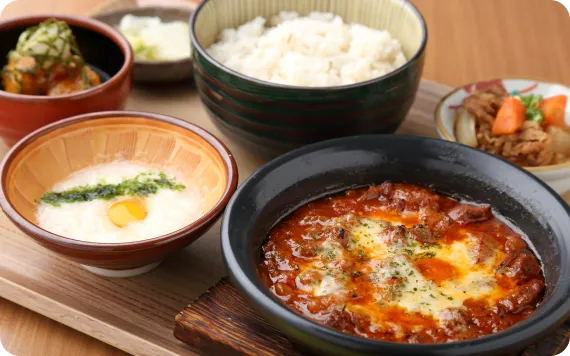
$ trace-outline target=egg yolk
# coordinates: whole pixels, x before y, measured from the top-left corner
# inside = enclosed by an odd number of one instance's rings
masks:
[[[135,200],[125,200],[114,203],[108,210],[108,216],[113,223],[114,224],[119,227],[122,228],[126,226],[131,222],[140,221],[146,218],[147,214],[145,207],[139,202]]]

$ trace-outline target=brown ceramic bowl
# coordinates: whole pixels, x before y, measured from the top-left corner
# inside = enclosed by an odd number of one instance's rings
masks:
[[[193,71],[190,57],[184,59],[164,61],[148,61],[135,58],[133,68],[133,72],[134,80],[138,83],[156,83],[179,82],[191,79]],[[95,18],[108,24],[115,27],[118,26],[123,16],[130,14],[136,16],[141,16],[158,17],[164,22],[168,22],[179,21],[188,22],[193,10],[189,8],[149,7],[125,9],[113,12],[95,16]]]
[[[118,31],[103,23],[89,18],[55,15],[39,15],[12,19],[0,22],[0,69],[6,64],[7,55],[16,45],[19,35],[27,28],[50,18],[55,18],[68,22],[77,40],[80,50],[89,66],[95,70],[105,81],[96,87],[73,94],[50,97],[14,94],[3,91],[0,82],[0,135],[10,147],[20,139],[35,130],[43,126],[68,117],[91,112],[122,109],[132,86],[132,77],[131,73],[133,58],[132,50],[127,41]]]
[[[0,206],[9,219],[22,231],[47,248],[81,264],[92,272],[107,276],[124,277],[143,273],[157,266],[167,255],[183,248],[197,239],[210,228],[219,216],[237,187],[238,173],[233,156],[219,140],[201,128],[182,120],[156,114],[122,111],[94,113],[78,116],[51,124],[32,133],[16,144],[5,157],[1,167]],[[95,243],[76,240],[71,236],[63,237],[37,227],[35,215],[38,200],[57,182],[74,172],[92,165],[117,160],[116,156],[124,159],[173,169],[185,175],[187,179],[185,183],[200,187],[200,197],[203,201],[202,217],[178,231],[151,239],[126,243]]]

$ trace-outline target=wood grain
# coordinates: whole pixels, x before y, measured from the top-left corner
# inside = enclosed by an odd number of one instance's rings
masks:
[[[204,294],[194,303],[176,316],[176,324],[174,332],[175,337],[201,350],[206,354],[269,356],[278,355],[289,356],[302,355],[295,350],[290,342],[249,307],[226,278],[222,278],[214,287]]]
[[[452,86],[458,86],[473,80],[509,76],[531,77],[570,85],[570,47],[566,44],[570,35],[570,20],[567,11],[558,2],[543,0],[411,0],[425,16],[430,32],[424,77]],[[64,281],[55,281],[55,291],[48,293],[49,299],[59,295],[64,300],[69,300],[71,292],[85,293],[86,301],[75,302],[84,310],[95,310],[97,316],[110,314],[116,304],[104,302],[106,297],[120,298],[121,303],[141,312],[140,302],[127,302],[134,284],[149,283],[149,287],[143,289],[144,293],[157,294],[148,307],[161,311],[148,313],[160,321],[152,334],[158,334],[181,353],[190,352],[170,336],[173,316],[199,294],[198,289],[204,291],[223,275],[216,234],[211,232],[190,248],[164,265],[149,278],[150,282],[132,281],[110,281],[101,285],[99,280],[81,283],[86,274],[75,265],[65,264],[58,256],[51,256],[51,262],[34,260],[44,252],[41,247],[24,241],[11,225],[3,226],[0,230],[2,252],[8,235],[17,251],[12,258],[17,263],[9,269],[18,271],[28,278],[46,276],[61,269]],[[110,355],[109,346],[92,339],[86,345],[86,336],[55,323],[28,310],[4,313],[6,302],[2,301],[2,325],[10,325],[0,329],[0,338],[6,348],[19,356],[34,355]],[[162,91],[149,88],[138,88],[128,104],[131,109],[157,111],[182,117],[194,122],[200,122],[205,119],[200,108],[196,115],[191,112],[197,105],[191,90],[170,87]],[[38,13],[87,14],[107,0],[19,0],[10,4],[0,15],[0,19]],[[41,290],[33,281],[9,291],[12,299],[53,318],[57,318],[68,325],[75,324],[82,331],[94,330],[99,339],[107,338],[94,326],[99,320],[62,309],[62,305],[52,301],[44,309],[37,305],[42,303],[40,296],[24,297],[20,292],[35,288]],[[145,333],[137,334],[141,328],[150,328],[137,317],[126,327],[126,341],[106,340],[122,348],[137,351],[128,344],[141,342],[141,348],[145,347]],[[237,158],[242,178],[260,163],[245,156]],[[182,283],[167,294],[162,289],[165,283]],[[78,280],[81,286],[68,291],[59,289]],[[7,278],[5,266],[0,264],[0,277]],[[426,125],[431,125],[431,116],[422,116]],[[90,295],[104,289],[99,299]],[[2,283],[0,291],[13,287]],[[30,252],[21,252],[28,247]],[[55,349],[47,346],[58,345]]]
[[[78,332],[64,325],[16,304],[0,298],[0,333],[3,345],[10,345],[9,351],[18,356],[63,355],[97,356],[103,354],[109,356],[126,356],[127,354],[90,336]],[[33,350],[29,345],[34,345]]]
[[[258,356],[271,356],[275,355],[292,356],[298,356],[302,355],[291,343],[247,305],[227,278],[223,278],[211,289],[177,315],[174,334],[178,339],[194,345],[208,355],[213,354]],[[570,335],[570,319],[552,334],[524,351],[518,356],[552,356],[562,351],[567,346]]]

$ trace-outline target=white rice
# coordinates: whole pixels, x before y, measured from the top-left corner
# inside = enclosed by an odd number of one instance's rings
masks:
[[[235,29],[226,29],[220,34],[219,41],[208,48],[208,53],[215,59],[227,67],[245,75],[262,80],[286,85],[320,87],[352,84],[372,79],[391,72],[405,64],[406,60],[399,41],[393,38],[389,32],[371,28],[358,24],[345,24],[342,18],[331,13],[312,12],[306,17],[301,17],[295,12],[282,12],[269,20],[269,25],[265,18],[259,17]]]
[[[36,214],[37,223],[41,228],[61,236],[84,241],[106,243],[116,243],[138,241],[152,238],[176,231],[198,219],[202,214],[202,202],[196,189],[184,182],[184,177],[174,172],[160,169],[154,171],[167,173],[169,178],[175,178],[178,183],[184,184],[186,188],[182,191],[175,191],[167,189],[159,189],[157,193],[144,198],[147,215],[144,220],[131,223],[125,227],[120,228],[113,224],[107,215],[108,208],[115,202],[130,197],[120,197],[110,201],[98,200],[83,202],[62,204],[58,207],[46,204],[39,204]],[[52,190],[57,192],[84,185],[94,185],[103,181],[108,184],[117,184],[126,179],[131,179],[141,173],[149,172],[151,167],[141,164],[130,162],[114,162],[93,166],[75,173],[63,181],[55,185]]]

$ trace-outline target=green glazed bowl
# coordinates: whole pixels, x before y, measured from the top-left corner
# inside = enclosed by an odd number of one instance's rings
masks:
[[[282,152],[298,146],[335,137],[375,133],[394,133],[405,118],[414,100],[422,74],[427,36],[426,24],[420,13],[408,0],[204,0],[195,11],[190,21],[195,81],[203,103],[215,124],[231,139],[254,146],[257,152]],[[312,11],[331,12],[342,17],[346,23],[358,23],[374,28],[387,30],[401,43],[408,62],[397,70],[381,77],[355,84],[331,87],[304,87],[276,84],[252,78],[231,70],[213,59],[205,50],[216,41],[218,34],[224,29],[237,27],[259,16],[268,18],[281,11],[296,11],[304,16]]]

